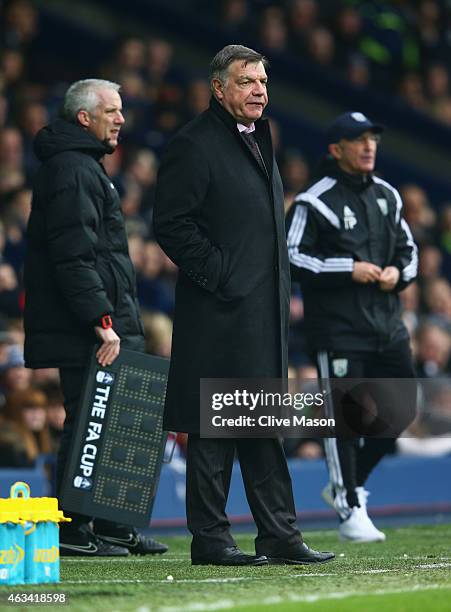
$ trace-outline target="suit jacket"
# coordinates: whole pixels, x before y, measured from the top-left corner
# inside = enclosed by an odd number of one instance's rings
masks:
[[[287,345],[290,281],[284,226],[283,188],[273,151],[268,122],[263,119],[256,122],[255,136],[260,148],[268,174],[261,167],[238,131],[236,120],[213,98],[209,109],[185,126],[168,145],[159,170],[154,215],[154,233],[161,247],[179,267],[176,297],[172,353],[165,413],[165,429],[195,433],[199,431],[199,378],[234,378],[285,377],[287,368]]]

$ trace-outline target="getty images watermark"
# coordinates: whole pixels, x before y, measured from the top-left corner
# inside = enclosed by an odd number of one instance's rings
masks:
[[[411,379],[338,379],[317,380],[246,379],[200,379],[200,436],[205,437],[225,438],[234,437],[257,438],[281,436],[285,438],[360,437],[364,436],[396,438],[406,430],[417,415],[417,393],[418,381]]]
[[[213,411],[221,411],[225,408],[247,409],[251,413],[256,412],[255,416],[241,414],[235,417],[225,416],[219,414],[212,416],[212,426],[217,427],[240,427],[245,426],[252,427],[257,426],[262,427],[319,426],[335,427],[335,418],[310,418],[303,414],[297,414],[305,409],[323,409],[326,391],[313,393],[305,392],[272,392],[261,389],[257,392],[253,392],[246,389],[236,389],[232,392],[217,392],[212,395],[211,407]],[[285,415],[287,409],[291,409],[296,412],[289,415]],[[260,413],[268,409],[275,411],[268,413]]]

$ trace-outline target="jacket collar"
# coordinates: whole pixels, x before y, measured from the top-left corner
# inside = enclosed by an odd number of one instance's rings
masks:
[[[218,102],[213,95],[210,100],[210,104],[209,108],[216,115],[225,123],[227,127],[235,133],[239,133],[237,126],[237,120]],[[260,132],[264,124],[267,124],[267,119],[261,118],[254,122],[256,134]]]
[[[220,120],[224,123],[229,130],[233,133],[236,140],[258,166],[266,178],[271,178],[273,174],[273,148],[268,119],[263,118],[259,119],[254,122],[255,128],[254,134],[260,149],[268,174],[260,166],[260,165],[249,150],[249,148],[244,141],[238,129],[236,119],[212,96],[210,102],[209,110]]]
[[[372,173],[364,174],[351,174],[346,172],[342,170],[335,160],[331,162],[329,174],[333,177],[338,179],[342,183],[349,187],[351,189],[355,191],[361,191],[365,189],[374,183],[373,177]]]

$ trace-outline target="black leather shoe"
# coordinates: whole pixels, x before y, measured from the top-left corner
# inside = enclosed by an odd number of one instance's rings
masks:
[[[215,553],[207,556],[195,557],[192,558],[192,565],[204,565],[227,566],[255,566],[268,565],[268,560],[266,556],[256,556],[243,553],[240,549],[234,546],[221,549]]]
[[[88,526],[84,524],[74,528],[69,524],[63,524],[60,530],[60,556],[79,556],[102,557],[121,557],[130,555],[128,549],[121,546],[103,542],[95,536]]]
[[[135,529],[128,528],[126,532],[121,532],[119,528],[113,533],[104,534],[96,533],[98,539],[108,544],[126,548],[131,554],[144,555],[151,554],[151,555],[164,553],[168,550],[168,546],[140,533]]]
[[[97,538],[93,538],[89,543],[83,542],[60,542],[60,557],[73,556],[107,557],[121,557],[128,556],[129,552],[127,548],[106,543]]]
[[[299,565],[322,563],[329,562],[335,558],[335,554],[331,552],[319,552],[309,548],[304,542],[301,545],[287,549],[277,554],[267,554],[269,564],[274,565],[278,564]]]

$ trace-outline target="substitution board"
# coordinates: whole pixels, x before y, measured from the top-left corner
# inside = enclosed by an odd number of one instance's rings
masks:
[[[162,429],[163,415],[169,360],[128,350],[121,350],[120,354],[110,367],[100,367],[93,352],[87,373],[75,433],[72,440],[70,456],[66,469],[61,494],[61,502],[64,510],[135,526],[148,526],[162,465],[167,434]]]

